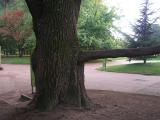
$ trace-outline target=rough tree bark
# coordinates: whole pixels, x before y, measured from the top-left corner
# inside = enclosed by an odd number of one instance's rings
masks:
[[[34,98],[33,103],[36,108],[44,110],[53,108],[57,105],[61,103],[69,104],[73,105],[84,106],[88,105],[91,102],[87,96],[84,84],[84,63],[89,60],[100,58],[112,57],[144,55],[149,54],[159,53],[160,51],[159,46],[158,48],[146,49],[143,52],[143,49],[129,50],[131,51],[125,50],[106,51],[84,52],[80,52],[79,45],[77,37],[76,28],[80,6],[81,0],[25,0],[31,13],[33,18],[33,27],[36,37],[36,47],[34,52],[32,56],[32,68],[35,74],[36,84],[36,94]]]
[[[32,65],[36,80],[36,95],[34,99],[36,107],[39,109],[51,109],[60,103],[71,104],[82,106],[88,105],[89,100],[86,94],[83,79],[84,81],[84,73],[83,75],[84,63],[77,63],[78,59],[79,47],[77,36],[76,29],[77,20],[80,6],[80,0],[26,0],[27,3],[33,18],[33,26],[37,41],[36,48],[33,55],[32,60]]]

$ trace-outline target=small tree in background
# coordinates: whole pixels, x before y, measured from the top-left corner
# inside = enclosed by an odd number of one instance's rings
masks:
[[[8,36],[13,38],[18,44],[19,51],[19,55],[21,56],[23,43],[22,39],[20,39],[20,26],[22,23],[22,18],[24,14],[22,11],[20,11],[16,10],[16,11],[5,12],[0,18],[1,24],[0,29],[0,33],[7,37]]]
[[[137,21],[135,25],[133,25],[134,37],[134,38],[129,40],[128,43],[129,41],[129,48],[135,48],[146,47],[150,47],[152,45],[156,45],[154,44],[153,44],[153,40],[151,38],[152,33],[153,35],[152,25],[157,21],[158,17],[154,19],[151,20],[152,15],[156,12],[150,10],[150,5],[152,4],[148,1],[150,0],[145,0],[143,4],[142,5],[142,9],[140,11],[140,17]],[[137,60],[143,60],[145,64],[147,60],[147,59],[152,57],[154,56],[143,56],[141,57],[131,58]]]
[[[0,0],[0,27],[1,31],[0,34],[1,39],[0,40],[0,44],[2,47],[2,51],[6,56],[7,54],[9,55],[14,53],[15,55],[19,50],[19,56],[21,56],[24,54],[31,54],[35,46],[35,37],[34,33],[32,29],[32,18],[30,14],[26,5],[25,0]],[[15,37],[16,32],[18,37]],[[10,44],[11,42],[15,44]],[[22,13],[21,15],[18,13]],[[6,20],[7,18],[7,22]],[[11,48],[13,49],[10,49]]]
[[[31,27],[24,27],[25,25],[24,19],[24,15],[25,15],[23,11],[19,10],[16,10],[12,11],[8,11],[1,16],[0,18],[1,24],[0,29],[0,33],[4,35],[3,36],[7,37],[8,36],[12,38],[16,41],[18,48],[20,58],[21,57],[23,56],[24,48],[25,39],[30,35],[32,30],[31,31]]]

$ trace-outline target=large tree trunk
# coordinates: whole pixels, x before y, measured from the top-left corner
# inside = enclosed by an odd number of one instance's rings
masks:
[[[36,37],[36,48],[32,56],[32,68],[35,74],[36,84],[36,94],[32,103],[34,104],[36,108],[44,110],[53,108],[57,105],[61,103],[82,106],[87,106],[90,102],[87,96],[84,84],[84,62],[91,60],[100,58],[115,57],[134,57],[139,56],[150,55],[160,53],[160,46],[151,48],[127,49],[112,50],[106,51],[96,51],[80,52],[79,47],[76,30],[77,19],[78,17],[80,5],[81,0],[26,0],[28,6],[33,18],[33,26]]]
[[[89,101],[88,97],[87,97],[84,85],[84,67],[83,63],[78,63],[78,58],[79,48],[77,36],[76,31],[77,15],[79,11],[80,2],[76,2],[72,0],[67,1],[65,0],[47,0],[43,4],[43,9],[38,17],[37,16],[33,17],[34,30],[37,38],[37,42],[33,57],[32,58],[32,66],[35,74],[36,82],[36,95],[34,99],[35,104],[38,109],[51,109],[60,103],[77,105],[80,106],[85,106]]]

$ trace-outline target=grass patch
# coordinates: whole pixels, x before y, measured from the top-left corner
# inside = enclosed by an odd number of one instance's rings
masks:
[[[121,57],[117,58],[107,58],[107,61],[111,61],[120,60],[127,60],[127,58],[125,57]],[[104,61],[104,59],[98,59],[96,60],[92,60],[87,63],[99,63]]]
[[[104,71],[111,72],[126,73],[140,74],[155,75],[160,75],[160,63],[149,63],[145,64],[141,63],[137,63],[135,64],[119,65],[114,66],[110,66],[106,68],[106,70],[103,68],[99,68],[99,70]]]
[[[120,57],[116,58],[109,58],[112,60],[127,60],[129,58],[125,57]]]
[[[160,56],[158,56],[152,59],[153,60],[160,60]]]
[[[12,56],[14,57],[11,56],[9,57],[2,57],[2,64],[30,64],[30,57],[18,57]]]

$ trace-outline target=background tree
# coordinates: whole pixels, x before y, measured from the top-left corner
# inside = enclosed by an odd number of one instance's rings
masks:
[[[30,35],[30,31],[29,29],[24,31],[23,27],[22,29],[23,21],[23,15],[24,15],[23,11],[16,10],[16,11],[9,12],[5,13],[2,17],[1,15],[0,21],[1,19],[2,24],[0,28],[0,33],[6,35],[4,36],[9,36],[13,38],[17,43],[19,52],[19,53],[20,58],[23,54],[23,48],[24,42],[24,38],[28,36],[29,33]]]
[[[9,4],[6,12],[2,12],[4,13],[1,15],[0,23],[1,21],[0,31],[2,35],[2,33],[4,34],[3,37],[5,40],[9,40],[4,38],[10,35],[10,38],[16,42],[18,51],[19,51],[19,56],[22,56],[24,52],[30,54],[33,50],[35,46],[35,37],[32,29],[32,25],[31,16],[28,10],[24,0],[16,0],[16,2],[12,3],[7,3]],[[3,48],[6,46],[2,46]]]
[[[129,40],[129,47],[131,48],[148,47],[155,45],[156,45],[158,44],[154,44],[154,40],[152,38],[153,36],[151,35],[155,32],[152,29],[152,25],[154,28],[154,25],[153,25],[156,21],[158,18],[158,17],[152,20],[152,16],[155,12],[150,10],[150,5],[152,4],[148,1],[150,0],[145,0],[143,4],[142,5],[142,9],[140,11],[140,17],[137,21],[135,25],[133,25],[134,38]],[[143,57],[132,58],[138,60],[143,60],[145,64],[147,60],[147,59],[153,57],[151,56],[141,56]]]
[[[15,41],[11,38],[9,36],[5,37],[7,36],[4,37],[1,33],[0,35],[0,43],[2,51],[2,55],[3,54],[7,56],[11,54],[11,55],[15,55],[17,50],[17,45]]]
[[[117,19],[118,18],[116,14],[114,9],[109,10],[106,6],[102,5],[100,0],[88,1],[90,0],[85,0],[82,5],[81,7],[81,11],[80,16],[78,23],[78,37],[80,41],[80,43],[81,49],[85,50],[97,49],[109,49],[116,48],[121,46],[121,42],[118,40],[113,37],[111,30],[113,26],[113,21]],[[14,11],[18,9],[24,12],[23,18],[22,18],[25,23],[21,24],[21,27],[23,31],[28,27],[28,28],[32,26],[32,22],[31,17],[26,7],[24,0],[17,0],[13,2],[9,2],[7,6],[7,10]],[[33,32],[27,38],[23,39],[23,51],[29,53],[31,53],[33,50],[35,46],[35,37]],[[22,36],[23,37],[24,37],[23,33]]]
[[[25,2],[25,0],[16,0],[15,4],[14,5],[15,9],[18,9],[24,11],[25,15],[24,13],[23,19],[23,23],[24,22],[22,26],[20,27],[22,28],[24,32],[23,32],[24,34],[26,30],[30,30],[30,35],[29,33],[27,37],[24,37],[24,43],[23,47],[25,51],[26,54],[27,52],[30,56],[31,54],[32,53],[34,48],[35,48],[35,42],[36,40],[35,35],[32,29],[32,17],[29,11]]]
[[[81,8],[80,15],[78,23],[78,35],[80,43],[81,48],[84,50],[89,50],[104,49],[108,49],[115,48],[116,46],[115,41],[117,44],[118,42],[118,41],[116,42],[116,40],[112,34],[111,30],[113,27],[113,23],[118,17],[114,9],[109,10],[108,8],[101,3],[101,0],[95,0],[89,1],[91,0],[84,0],[86,1],[82,2]]]

